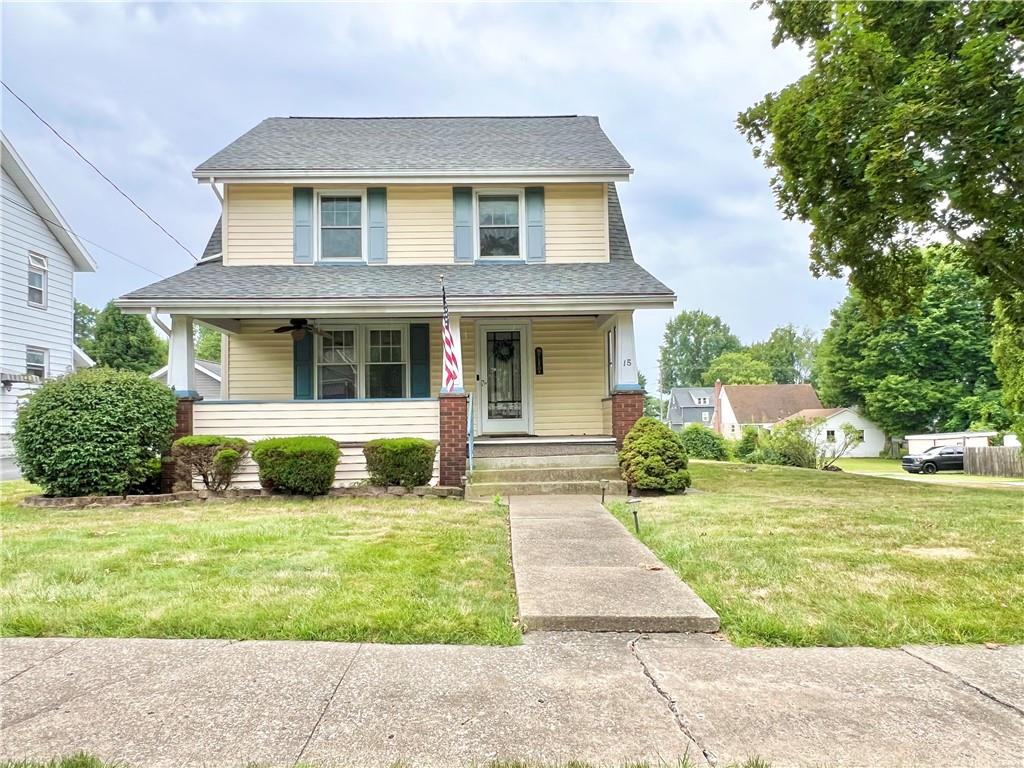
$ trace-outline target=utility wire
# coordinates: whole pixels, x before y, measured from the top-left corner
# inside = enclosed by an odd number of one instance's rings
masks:
[[[45,222],[64,230],[84,241],[138,268],[146,271],[161,279],[166,276],[128,258],[123,256],[112,250],[75,232],[69,228],[59,223],[40,215],[34,208],[25,205],[19,201],[6,195],[0,195],[4,200],[36,215]]]
[[[173,235],[129,195],[87,158],[69,141],[38,113],[5,82],[0,81],[5,89],[24,106],[44,125],[88,165],[156,226],[171,239],[195,261],[199,259],[184,244]]]

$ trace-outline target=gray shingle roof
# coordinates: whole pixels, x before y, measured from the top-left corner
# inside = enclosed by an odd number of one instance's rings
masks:
[[[540,117],[321,118],[312,117],[268,118],[194,169],[197,175],[241,171],[427,172],[596,171],[630,172],[630,166],[604,133],[596,116],[570,116]]]
[[[222,253],[222,219],[218,218],[201,258],[209,258]]]

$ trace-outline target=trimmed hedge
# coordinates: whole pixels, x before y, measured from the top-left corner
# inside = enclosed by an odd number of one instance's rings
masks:
[[[401,485],[408,489],[429,483],[432,475],[436,447],[434,443],[424,439],[407,437],[408,438],[389,438],[373,440],[366,443],[363,449],[371,484],[381,486]]]
[[[260,483],[265,488],[312,496],[326,494],[333,484],[340,451],[337,444],[333,439],[323,436],[301,436],[293,437],[264,439],[253,444],[251,451],[253,459],[258,466]]]
[[[13,438],[17,461],[26,479],[41,486],[45,494],[53,496],[121,495],[146,485],[153,473],[153,460],[167,449],[176,423],[176,397],[169,388],[143,374],[100,367],[84,370],[46,382],[30,397],[17,416]]]
[[[228,488],[239,465],[248,451],[248,444],[245,439],[214,435],[193,435],[180,438],[173,443],[172,454],[177,463],[177,479],[188,489],[192,488],[193,479],[197,474],[202,480],[205,488],[214,491],[222,491]]]
[[[691,484],[691,478],[687,470],[688,462],[687,454],[680,436],[663,423],[651,417],[641,417],[624,439],[623,447],[619,454],[620,467],[628,486],[634,489],[673,492],[685,491]]]
[[[725,438],[713,430],[694,422],[688,426],[679,433],[680,437],[689,457],[717,461],[727,461],[729,457],[729,447]]]

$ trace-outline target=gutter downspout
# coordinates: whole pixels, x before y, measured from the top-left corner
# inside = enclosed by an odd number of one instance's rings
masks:
[[[156,307],[151,307],[149,315],[152,322],[170,338],[171,336],[171,330],[158,316]]]

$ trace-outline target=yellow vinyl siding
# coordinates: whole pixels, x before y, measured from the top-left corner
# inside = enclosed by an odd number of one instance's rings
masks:
[[[612,401],[610,397],[607,397],[602,400],[602,415],[603,429],[604,433],[609,435],[613,434],[613,426]]]
[[[551,263],[594,262],[608,261],[609,257],[606,188],[604,184],[564,184],[545,186],[545,222],[546,262]]]
[[[268,437],[311,435],[325,435],[342,443],[340,460],[336,469],[335,485],[345,485],[366,479],[365,462],[360,444],[379,437],[415,436],[434,441],[439,439],[439,411],[437,400],[411,400],[406,402],[338,401],[271,403],[197,403],[194,409],[193,433],[237,436],[253,441]],[[259,487],[257,467],[250,459],[246,459],[239,471],[234,484],[239,487]],[[435,482],[437,469],[435,458]]]
[[[451,186],[391,186],[387,192],[387,240],[388,262],[394,264],[453,263],[454,257],[453,197]]]
[[[594,435],[605,434],[602,400],[606,395],[604,364],[603,336],[591,317],[535,319],[532,325],[532,345],[543,349],[544,375],[533,375],[534,432],[538,435]],[[533,349],[524,350],[524,355],[533,355]]]
[[[293,264],[293,214],[292,187],[287,185],[257,185],[241,184],[225,186],[225,214],[223,226],[224,260],[225,265]]]
[[[280,320],[242,321],[239,334],[226,336],[228,365],[224,371],[226,398],[234,400],[291,400],[293,396],[293,343],[289,334],[275,334],[271,331],[285,322]]]

